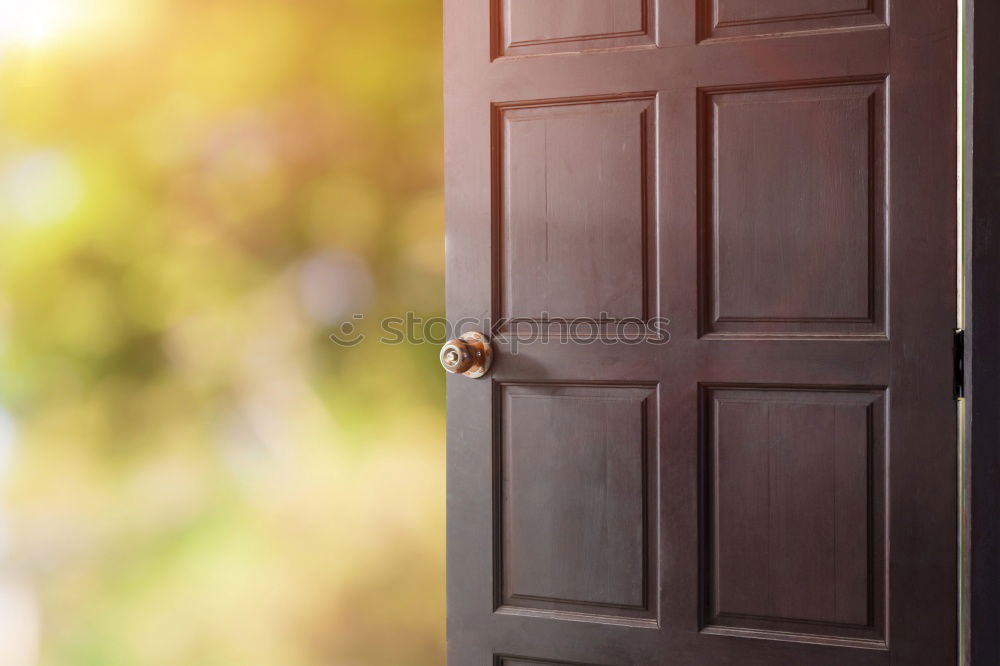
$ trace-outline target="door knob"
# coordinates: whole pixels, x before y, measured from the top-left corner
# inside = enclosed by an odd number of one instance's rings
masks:
[[[489,371],[492,361],[492,349],[485,336],[479,332],[469,332],[456,339],[451,340],[442,347],[440,354],[440,361],[446,371],[453,374],[460,374],[472,378],[481,378]]]

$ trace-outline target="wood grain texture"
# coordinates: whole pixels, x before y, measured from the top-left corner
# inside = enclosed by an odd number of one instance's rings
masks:
[[[701,33],[706,38],[740,38],[769,35],[792,34],[796,32],[870,27],[885,25],[885,0],[701,0],[704,20]]]
[[[883,635],[885,584],[880,571],[884,563],[885,419],[883,391],[805,390],[741,388],[706,389],[705,393],[708,521],[707,538],[706,625],[829,635],[877,640]]]
[[[849,82],[703,92],[702,102],[704,228],[703,327],[704,333],[841,335],[882,333],[885,319],[885,109],[884,82]]]
[[[500,156],[497,183],[496,234],[499,256],[497,319],[539,321],[557,318],[646,319],[649,315],[650,262],[648,253],[655,185],[652,147],[656,131],[651,96],[626,98],[557,100],[552,102],[497,107],[494,153]]]
[[[653,586],[649,568],[654,543],[650,511],[655,493],[650,457],[655,455],[655,387],[536,384],[499,386],[497,457],[497,530],[500,541],[497,566],[498,606],[650,618]]]
[[[522,657],[516,657],[496,656],[494,660],[494,666],[597,666],[593,664],[586,664],[556,661],[552,661]]]
[[[653,44],[653,36],[651,19],[653,6],[650,0],[491,0],[493,7],[494,56],[532,55],[649,45]]]

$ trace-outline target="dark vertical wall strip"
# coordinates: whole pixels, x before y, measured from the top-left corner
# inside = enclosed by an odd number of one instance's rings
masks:
[[[1000,516],[997,511],[1000,500],[1000,120],[1000,52],[995,35],[1000,27],[1000,4],[993,0],[980,0],[974,4],[972,81],[973,89],[972,162],[972,208],[967,241],[971,269],[968,297],[971,301],[970,320],[971,389],[968,410],[969,441],[971,460],[972,543],[971,564],[971,590],[972,666],[993,666],[1000,663]]]

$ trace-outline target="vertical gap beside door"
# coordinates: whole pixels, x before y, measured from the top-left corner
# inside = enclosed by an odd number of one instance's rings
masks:
[[[971,138],[972,120],[972,69],[971,65],[973,40],[972,21],[972,0],[957,0],[958,35],[957,42],[957,157],[957,273],[956,278],[957,300],[956,327],[969,335],[968,300],[970,294],[968,268],[971,249],[969,224],[971,202],[971,153],[968,149]],[[958,661],[961,666],[970,666],[971,624],[970,577],[970,510],[971,500],[970,485],[971,461],[969,449],[969,416],[965,398],[960,396],[956,402],[958,433],[958,486],[959,490],[958,579]],[[966,344],[964,364],[968,369],[971,344]]]

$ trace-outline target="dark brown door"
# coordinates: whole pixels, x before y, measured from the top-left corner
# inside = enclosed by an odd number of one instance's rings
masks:
[[[945,666],[957,664],[957,424],[952,392],[952,337],[956,308],[956,2],[933,0],[445,0],[448,304],[450,320],[488,318],[496,353],[495,368],[481,380],[451,375],[448,382],[449,666]],[[511,344],[511,334],[562,318],[590,318],[591,340],[552,327],[539,339]],[[632,345],[636,321],[653,322],[669,318],[669,343],[649,336]]]

